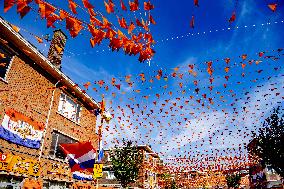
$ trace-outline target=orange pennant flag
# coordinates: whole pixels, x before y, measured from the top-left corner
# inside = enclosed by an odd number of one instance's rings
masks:
[[[128,28],[128,34],[132,33],[132,32],[135,28],[135,26],[133,22],[132,21]]]
[[[57,15],[53,13],[52,16],[50,16],[46,17],[47,23],[47,27],[49,28],[50,27],[55,28],[54,23],[58,20],[60,20],[60,17]]]
[[[274,4],[268,4],[268,6],[274,13],[276,11],[277,7],[277,3],[272,3]]]
[[[43,39],[37,36],[35,36],[35,37],[38,42],[39,43],[43,43]]]
[[[121,19],[118,17],[117,16],[120,27],[127,29],[128,29],[128,28],[125,18],[122,17]]]
[[[62,10],[60,10],[60,19],[63,20],[69,15],[66,11]]]
[[[6,54],[0,53],[0,59],[6,58],[5,55]]]
[[[77,13],[76,9],[77,5],[73,0],[68,0],[69,2],[69,7],[71,11],[75,14],[77,14]]]
[[[193,15],[192,18],[190,22],[190,27],[193,28],[195,27],[195,19]]]
[[[66,18],[66,29],[68,29],[70,33],[71,37],[74,37],[72,38],[76,37],[83,28],[82,23],[83,22],[73,17],[69,16],[67,17]]]
[[[154,24],[155,26],[156,23],[151,14],[149,14],[149,19],[150,23]]]
[[[138,0],[134,0],[134,2],[130,2],[129,0],[130,11],[133,11],[131,12],[136,11],[139,9],[139,4]]]
[[[236,19],[236,13],[234,12],[233,11],[232,15],[229,20],[230,23],[234,22]]]
[[[124,0],[120,0],[121,8],[122,10],[127,11],[127,9],[123,1]]]
[[[229,71],[229,67],[225,67],[225,72],[228,73]]]
[[[16,1],[14,0],[4,0],[4,13],[6,13],[9,9],[15,5]]]
[[[91,4],[89,4],[91,3],[87,0],[82,0],[84,7],[88,9],[92,9],[95,7]]]
[[[20,28],[12,24],[11,25],[13,30],[17,32],[18,34],[20,30]]]
[[[144,2],[144,10],[148,11],[154,9],[154,5],[150,3],[150,1],[146,2]]]
[[[92,38],[90,38],[90,43],[92,47],[92,49],[95,45],[95,40]]]
[[[114,13],[114,4],[112,2],[106,3],[108,2],[104,1],[105,7],[108,14],[113,13]]]

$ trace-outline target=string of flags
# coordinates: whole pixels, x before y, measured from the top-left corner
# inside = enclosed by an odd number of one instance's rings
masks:
[[[155,24],[153,17],[149,14],[149,20],[147,21],[136,18],[135,23],[131,22],[128,27],[125,18],[118,18],[118,21],[120,28],[129,30],[126,35],[121,29],[115,30],[112,23],[108,20],[106,16],[101,14],[97,14],[94,10],[94,6],[90,4],[88,0],[82,0],[84,7],[88,12],[90,17],[89,21],[82,20],[72,15],[65,10],[57,7],[43,0],[35,0],[35,5],[38,9],[41,19],[46,19],[48,28],[50,27],[55,28],[55,23],[66,21],[66,28],[74,39],[84,28],[87,28],[92,37],[90,39],[90,43],[93,48],[98,45],[105,39],[109,39],[109,46],[113,51],[117,51],[122,48],[127,55],[139,55],[139,61],[143,62],[150,59],[154,56],[155,52],[152,48],[154,40],[149,30],[149,23]],[[24,1],[4,0],[4,12],[6,12],[15,5],[17,5],[17,13],[19,13],[22,19],[32,9],[31,4],[34,1]],[[114,2],[110,0],[105,3],[107,14],[114,13]],[[69,8],[74,15],[77,15],[77,6],[79,5],[72,0],[69,0]],[[132,12],[139,10],[139,1],[135,0],[134,2],[129,2],[130,10]],[[154,5],[149,2],[144,2],[144,10],[147,11],[154,9]],[[137,27],[144,28],[144,32],[140,32],[136,35],[133,31]],[[121,7],[125,11],[125,5]]]
[[[171,41],[172,40],[179,40],[189,38],[194,36],[198,36],[207,35],[211,33],[221,32],[238,30],[243,29],[256,28],[258,27],[271,26],[274,24],[283,24],[284,20],[280,20],[278,21],[270,22],[258,24],[240,26],[228,27],[226,28],[214,29],[201,32],[190,32],[186,34],[174,36],[159,40],[157,40],[155,46],[157,46],[160,44]],[[40,34],[42,35],[35,34],[28,30],[24,28],[21,28],[15,25],[11,24],[14,30],[18,32],[22,31],[34,37],[38,42],[42,44],[47,45],[50,40],[49,39],[46,35]],[[65,50],[65,52],[69,55],[64,55],[69,58],[82,55],[85,55],[97,53],[103,53],[111,51],[111,47],[109,47],[105,49],[92,51],[93,50],[83,52],[81,53],[75,53],[70,50]],[[47,43],[43,42],[46,41]]]
[[[246,146],[251,138],[252,132],[258,129],[271,110],[266,107],[276,107],[283,102],[283,46],[276,49],[269,49],[252,53],[246,52],[238,53],[234,56],[222,57],[196,62],[191,62],[168,69],[149,69],[136,73],[114,76],[110,75],[105,78],[93,79],[80,84],[86,93],[88,92],[98,96],[105,95],[109,106],[113,106],[109,110],[114,120],[103,128],[105,146],[119,144],[122,138],[127,138],[131,140],[144,140],[139,142],[157,146],[159,155],[166,157],[166,164],[171,173],[178,173],[185,170],[208,170],[225,171],[229,169],[237,169],[255,164],[257,160],[247,154]],[[75,17],[78,13],[78,4],[72,0],[68,1],[72,15],[44,1],[38,0],[34,2],[39,6],[40,14],[52,28],[53,23],[65,21],[71,36],[78,36],[84,28],[92,34],[91,40],[97,45],[108,34],[115,45],[110,45],[111,50],[117,50],[116,41],[120,45],[126,35],[133,33],[133,25],[141,31],[145,30],[141,38],[152,47],[154,43],[150,36],[145,38],[149,33],[148,26],[149,20],[140,19],[135,24],[136,17],[132,24],[124,17],[120,17],[114,2],[109,0],[103,2],[108,15],[115,14],[121,30],[126,32],[119,33],[104,15],[93,15],[94,7],[88,1],[83,0],[84,8],[89,12],[91,21],[86,22]],[[229,27],[201,32],[195,32],[159,40],[157,45],[170,40],[176,40],[187,37],[225,31],[266,26],[274,24],[282,24],[283,20],[259,24]],[[122,1],[119,3],[121,11],[137,11],[139,7],[139,0],[129,1],[129,6]],[[22,18],[32,8],[27,2],[26,4],[17,4],[19,13]],[[144,11],[154,10],[154,5],[149,1],[144,4]],[[5,0],[5,12],[17,2]],[[235,9],[228,21],[232,23],[238,18]],[[17,101],[17,94],[12,94],[4,100],[11,101]],[[44,43],[44,36],[33,35],[39,43]],[[277,4],[269,4],[268,6],[273,12],[277,11]],[[195,8],[201,6],[198,0],[193,1]],[[21,28],[13,25],[14,30],[20,32]],[[73,56],[77,56],[81,54],[67,51]],[[192,29],[195,24],[194,16],[192,16]],[[169,153],[176,154],[172,157],[168,157]],[[194,184],[203,183],[198,179]],[[0,54],[0,58],[4,58],[6,54]],[[122,44],[121,48],[129,48]],[[137,37],[141,34],[132,34]],[[138,40],[134,36],[133,41]],[[108,48],[101,51],[109,51]]]

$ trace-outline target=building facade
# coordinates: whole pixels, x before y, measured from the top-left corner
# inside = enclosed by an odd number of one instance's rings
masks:
[[[43,181],[43,188],[71,188],[80,185],[85,186],[94,186],[94,181],[88,181],[84,182],[78,181],[79,177],[75,177],[70,171],[68,164],[60,147],[60,143],[72,143],[80,141],[92,141],[94,148],[97,148],[96,122],[97,118],[93,111],[101,107],[60,70],[61,59],[67,37],[60,31],[55,31],[49,54],[49,60],[45,57],[32,45],[25,39],[7,22],[0,17],[0,116],[0,188],[20,188],[22,181],[26,178],[36,178]]]
[[[136,182],[132,184],[130,188],[137,189],[143,189],[141,188],[150,189],[158,189],[159,187],[159,177],[161,170],[162,164],[160,158],[157,153],[156,153],[152,150],[150,146],[144,145],[146,146],[137,146],[138,150],[143,154],[143,165],[140,171],[139,176],[139,177]],[[121,188],[121,186],[114,176],[114,173],[111,167],[111,162],[109,154],[110,150],[106,150],[105,149],[104,154],[103,165],[104,163],[103,172],[103,177],[99,180],[99,184],[101,188],[105,188],[109,187],[114,188]]]
[[[283,178],[269,165],[265,164],[265,162],[257,157],[257,161],[249,167],[249,170],[250,188],[254,189],[263,188],[280,188],[282,189],[284,187],[283,182]],[[249,148],[247,149],[253,149],[257,148],[258,138],[253,138],[255,139],[251,140],[247,147]],[[253,154],[250,154],[251,157],[254,157]]]

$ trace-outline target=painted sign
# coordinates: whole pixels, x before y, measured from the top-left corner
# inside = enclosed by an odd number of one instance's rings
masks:
[[[102,167],[103,169],[103,164],[94,164],[94,170],[93,168],[94,172],[94,173],[93,177],[96,178],[102,178],[103,174]]]
[[[71,174],[69,166],[55,163],[51,163],[48,165],[47,172],[49,174],[58,175],[67,176],[71,176]]]
[[[153,188],[154,186],[154,176],[150,176],[149,181],[150,187]]]
[[[8,154],[1,154],[0,152],[0,171],[6,171],[8,170],[8,166],[10,163],[13,157],[12,155]]]
[[[44,124],[35,121],[31,118],[27,117],[24,115],[12,109],[7,109],[0,127],[0,138],[2,138],[11,142],[24,146],[37,149],[40,148],[40,142],[43,136]]]
[[[15,156],[10,154],[1,154],[0,152],[0,158],[1,156],[0,163],[0,170],[3,171],[9,172],[18,173],[22,175],[39,176],[40,174],[40,163],[35,160],[29,159],[25,159],[19,156]]]

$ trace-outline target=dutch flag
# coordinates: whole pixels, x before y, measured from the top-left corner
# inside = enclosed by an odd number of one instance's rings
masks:
[[[98,155],[98,163],[101,163],[102,160],[104,155],[103,147],[102,140],[100,142],[100,147]]]
[[[95,162],[95,156],[96,152],[91,143],[92,142],[77,142],[79,143],[65,144],[60,144],[60,145],[63,150],[63,151],[67,156],[68,161],[72,172],[83,170],[88,170],[89,172],[93,172],[93,170]]]

